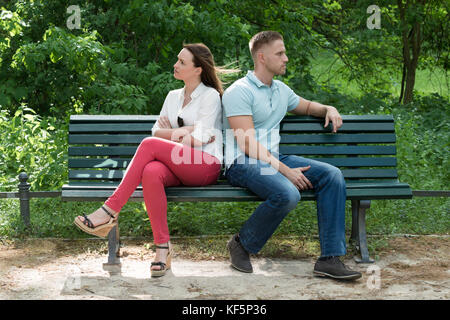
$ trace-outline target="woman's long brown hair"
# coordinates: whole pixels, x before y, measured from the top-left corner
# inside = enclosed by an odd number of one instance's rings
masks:
[[[222,83],[217,74],[221,70],[215,66],[214,58],[211,52],[207,46],[202,43],[194,43],[192,44],[184,44],[182,47],[188,50],[192,53],[194,57],[193,62],[196,67],[202,67],[201,80],[206,86],[216,89],[219,93],[221,97],[223,93],[223,88]]]

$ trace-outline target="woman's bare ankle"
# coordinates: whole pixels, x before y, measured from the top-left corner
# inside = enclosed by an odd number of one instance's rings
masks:
[[[114,210],[105,204],[102,206],[104,206],[106,210],[116,217],[117,217],[118,213]]]

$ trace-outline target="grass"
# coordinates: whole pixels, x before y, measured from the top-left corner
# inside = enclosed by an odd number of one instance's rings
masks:
[[[8,199],[0,202],[0,237],[16,238],[21,237],[56,237],[72,239],[86,238],[91,237],[77,229],[73,224],[74,217],[79,214],[92,212],[100,206],[101,202],[64,202],[57,198],[48,199],[32,199],[30,208],[32,231],[25,230],[20,213],[20,207],[19,200]],[[449,215],[450,211],[450,198],[414,198],[410,200],[373,200],[366,219],[367,231],[371,235],[390,234],[447,234],[450,229]],[[230,235],[237,232],[259,203],[255,202],[229,203],[168,203],[168,224],[172,236]],[[289,213],[275,233],[276,236],[318,236],[315,202],[301,202],[296,209]],[[125,204],[120,217],[120,230],[121,236],[135,237],[152,237],[151,228],[143,203],[132,202]],[[351,230],[351,203],[347,200],[346,215],[346,230],[349,237]]]

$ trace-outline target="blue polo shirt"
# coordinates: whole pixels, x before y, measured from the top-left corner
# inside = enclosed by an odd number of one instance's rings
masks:
[[[236,158],[244,154],[238,146],[232,130],[231,129],[227,117],[235,116],[248,115],[252,115],[256,134],[256,139],[271,152],[278,152],[280,139],[279,130],[281,121],[287,112],[296,108],[299,104],[300,98],[296,93],[285,84],[278,80],[273,80],[270,87],[263,83],[255,76],[253,71],[248,71],[247,75],[233,83],[224,93],[222,98],[223,110],[223,121],[225,152],[225,162],[226,168],[229,168]]]

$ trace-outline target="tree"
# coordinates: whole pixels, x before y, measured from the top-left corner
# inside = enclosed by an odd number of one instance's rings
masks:
[[[327,39],[326,43],[321,46],[334,52],[339,57],[346,67],[342,72],[351,80],[355,80],[360,86],[363,91],[387,91],[392,84],[390,77],[401,72],[402,76],[399,101],[406,104],[413,100],[416,70],[422,66],[439,66],[447,72],[449,68],[450,39],[449,32],[449,3],[445,1],[431,0],[394,0],[377,1],[381,11],[381,28],[369,30],[366,25],[368,16],[366,9],[373,4],[373,0],[355,0],[333,1],[329,0],[322,5],[320,16],[316,16],[312,28]]]
[[[444,1],[408,0],[397,0],[398,12],[400,21],[403,61],[403,67],[401,91],[399,101],[405,104],[410,103],[413,99],[413,93],[415,82],[416,72],[421,54],[424,56],[435,53],[439,56],[443,53],[442,50],[446,50],[446,54],[441,58],[447,61],[443,65],[446,71],[448,70],[449,38],[448,30],[449,18],[449,11],[448,2]],[[432,45],[423,51],[423,43],[426,41]],[[433,37],[434,32],[442,36],[438,38]]]

